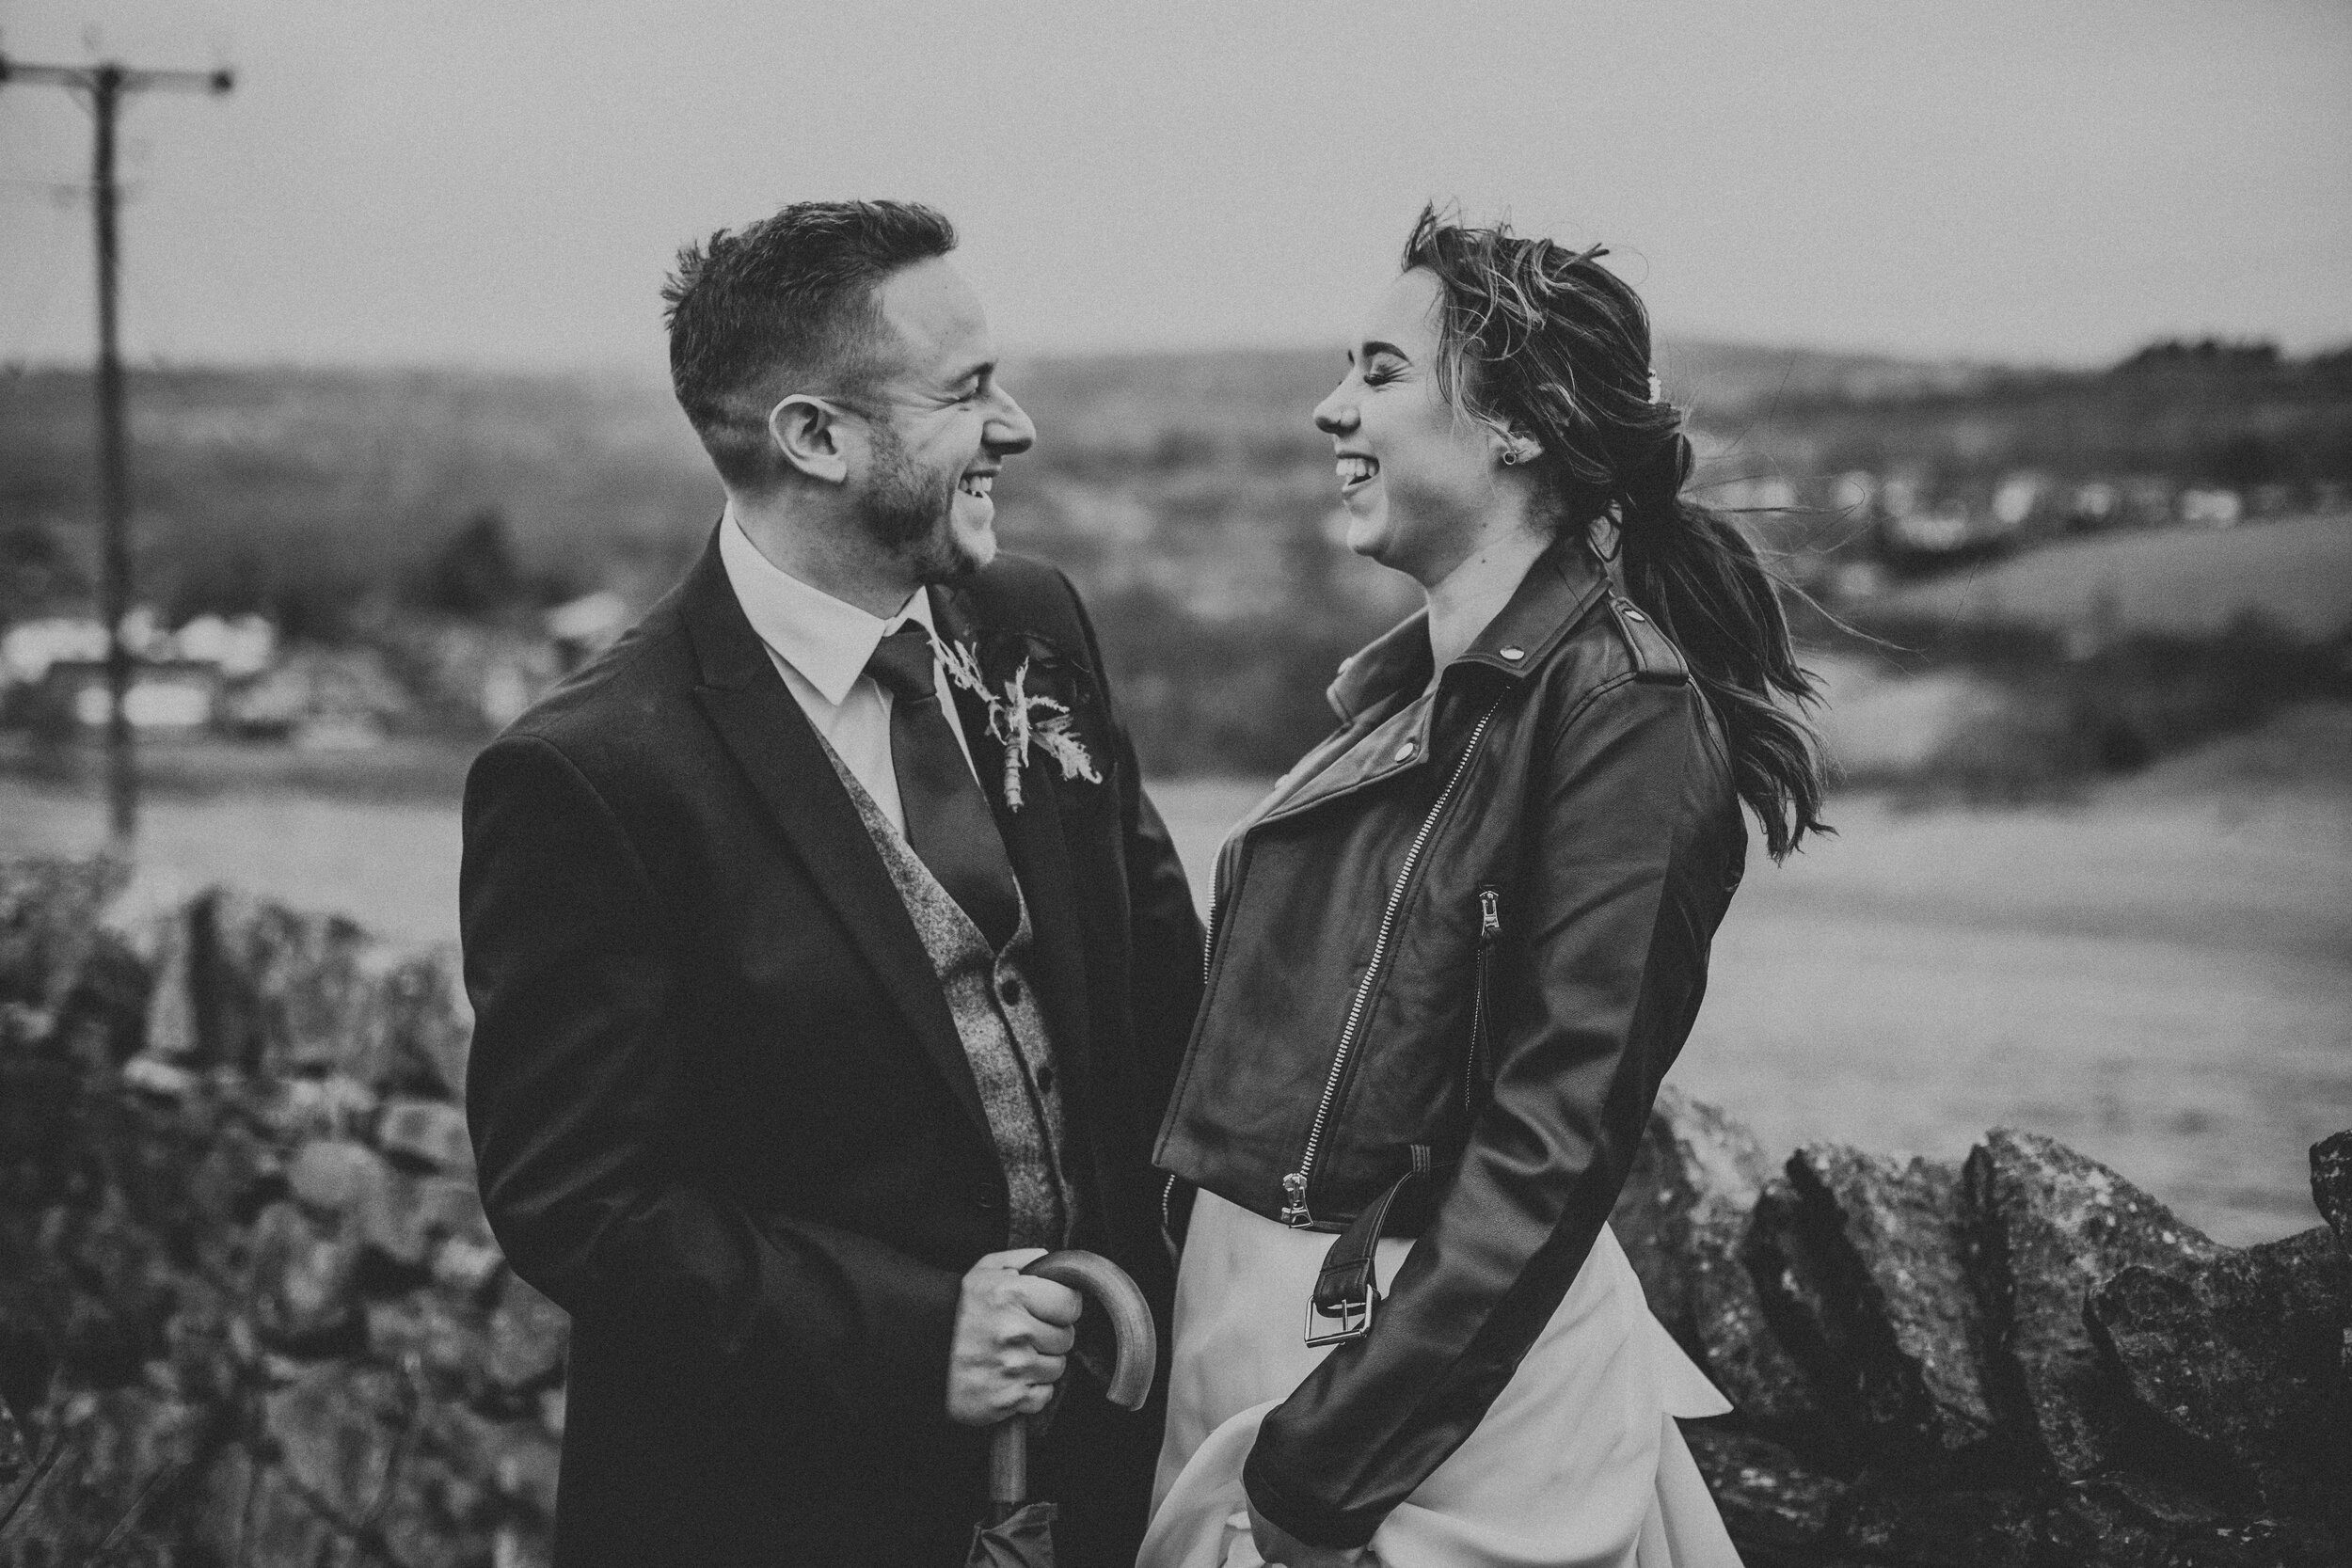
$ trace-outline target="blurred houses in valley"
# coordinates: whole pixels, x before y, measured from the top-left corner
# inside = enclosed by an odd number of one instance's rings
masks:
[[[2160,342],[2106,371],[2039,371],[1687,341],[1661,345],[1666,394],[1692,410],[1701,459],[1695,494],[1734,516],[1808,601],[1799,619],[1823,655],[1913,676],[1958,662],[2008,689],[2048,685],[2047,667],[2102,670],[2099,691],[2049,698],[2064,710],[2149,706],[2106,688],[2190,684],[2189,669],[2237,671],[2195,705],[2219,710],[2254,689],[2290,696],[2340,673],[2352,587],[2352,350],[2291,359],[2268,344]],[[705,545],[721,498],[665,387],[591,376],[247,370],[134,376],[141,618],[131,717],[137,726],[332,749],[431,734],[469,743],[507,721],[642,615]],[[1053,559],[1084,589],[1147,768],[1156,773],[1278,771],[1329,726],[1321,693],[1340,658],[1414,607],[1410,585],[1346,550],[1327,439],[1309,417],[1343,367],[1339,354],[1269,350],[1014,361],[1005,374],[1041,432],[1037,448],[1008,465],[995,492],[1007,545]],[[93,619],[89,388],[80,372],[43,370],[0,377],[0,622],[8,722],[66,731],[103,723],[103,632]],[[2142,756],[2198,727],[2130,721],[2136,739],[2066,743],[2085,754]],[[2236,650],[2207,658],[2172,645],[2202,641]],[[2211,549],[2187,541],[2225,533],[2249,541]]]

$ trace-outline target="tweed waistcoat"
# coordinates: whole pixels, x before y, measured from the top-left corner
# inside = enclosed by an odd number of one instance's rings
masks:
[[[1008,1247],[1066,1246],[1073,1228],[1078,1197],[1066,1174],[1067,1128],[1050,1039],[1025,964],[1034,941],[1025,897],[1017,927],[1001,954],[993,952],[975,923],[928,868],[829,744],[824,749],[884,863],[939,979],[973,1074],[1006,1180],[1009,1202]]]

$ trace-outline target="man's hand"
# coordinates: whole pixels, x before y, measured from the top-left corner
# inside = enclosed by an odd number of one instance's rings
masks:
[[[1065,1368],[1084,1303],[1079,1293],[1057,1282],[1020,1274],[1019,1269],[1044,1254],[1041,1248],[1025,1248],[986,1255],[963,1276],[948,1368],[946,1408],[951,1419],[969,1426],[993,1426],[1015,1415],[1033,1415],[1044,1409]]]
[[[1366,1560],[1365,1548],[1334,1548],[1315,1546],[1300,1541],[1260,1514],[1253,1503],[1248,1509],[1256,1549],[1266,1563],[1283,1568],[1353,1568]]]

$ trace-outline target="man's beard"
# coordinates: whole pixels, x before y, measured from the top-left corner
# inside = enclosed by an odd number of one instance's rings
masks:
[[[913,460],[893,429],[878,422],[872,429],[872,475],[860,504],[860,520],[870,539],[892,556],[909,566],[919,582],[947,584],[969,578],[985,564],[957,538],[950,516],[961,474],[934,476]]]

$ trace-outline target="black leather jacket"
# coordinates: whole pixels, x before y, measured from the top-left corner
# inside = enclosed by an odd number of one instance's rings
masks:
[[[1704,990],[1709,942],[1743,870],[1745,835],[1721,727],[1669,638],[1611,588],[1580,539],[1565,539],[1534,565],[1504,610],[1427,692],[1431,655],[1419,615],[1348,660],[1330,694],[1343,726],[1300,763],[1229,844],[1219,863],[1207,992],[1155,1154],[1161,1168],[1267,1218],[1337,1231],[1421,1158],[1436,1174],[1405,1189],[1389,1232],[1420,1236],[1364,1336],[1340,1345],[1264,1423],[1244,1481],[1260,1512],[1304,1541],[1357,1546],[1472,1432],[1568,1289],[1617,1198],[1660,1082],[1688,1036]]]

